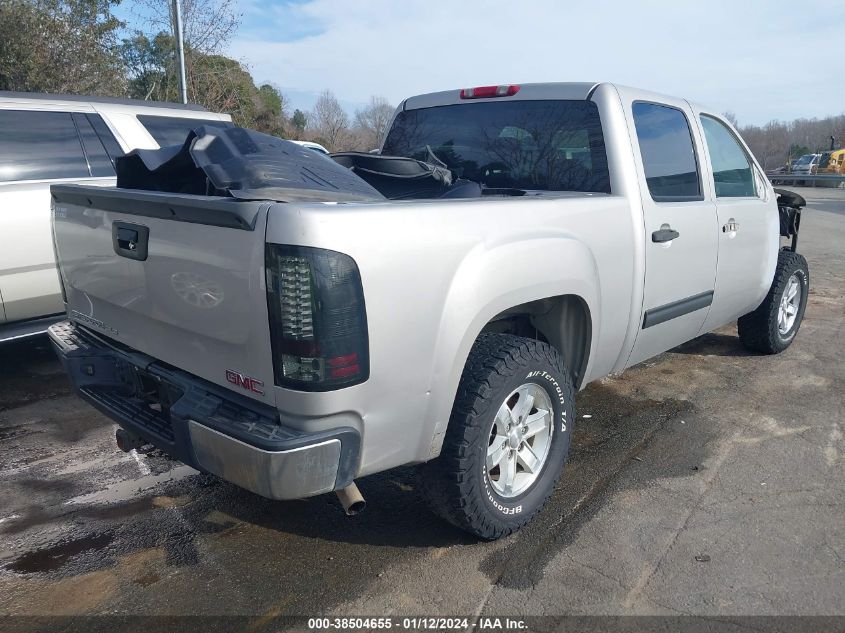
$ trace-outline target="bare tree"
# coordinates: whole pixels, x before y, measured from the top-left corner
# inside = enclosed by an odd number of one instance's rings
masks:
[[[167,101],[178,100],[178,78],[174,19],[171,0],[136,0],[129,8],[131,37],[123,40],[123,56],[126,64],[130,91],[132,97]],[[227,83],[236,83],[240,78],[232,79],[229,66],[209,62],[211,57],[218,56],[237,30],[241,17],[237,10],[236,0],[182,0],[183,29],[185,42],[185,63],[189,100],[219,110],[218,99],[209,97],[197,89],[212,80],[220,89]]]
[[[240,25],[241,15],[238,11],[237,0],[182,0],[182,12],[185,44],[187,49],[203,54],[219,53],[232,38]],[[174,19],[172,12],[172,0],[135,0],[130,11],[133,24],[138,25],[141,32],[154,35],[163,31],[171,34],[175,32]]]
[[[736,128],[738,128],[738,121],[736,116],[734,112],[730,111],[724,111],[723,116]]]
[[[230,113],[237,124],[275,135],[284,136],[287,125],[287,100],[277,87],[267,84],[257,87],[244,64],[220,54],[237,30],[240,20],[236,0],[182,0],[188,99],[214,111]],[[128,76],[129,93],[136,98],[169,101],[178,101],[178,75],[171,0],[136,0],[130,9],[132,37],[123,40],[122,53]]]
[[[740,127],[739,131],[764,169],[770,169],[781,166],[804,153],[816,153],[828,150],[831,144],[830,137],[833,136],[836,140],[835,144],[841,147],[845,141],[845,114],[819,119],[797,119],[790,122],[772,121],[762,126],[750,125]]]
[[[354,130],[359,139],[359,143],[369,150],[380,146],[388,130],[395,108],[385,98],[378,96],[372,96],[368,105],[356,111],[355,118]]]
[[[327,146],[330,151],[336,151],[344,147],[345,142],[348,141],[349,129],[349,117],[332,92],[326,89],[319,97],[312,111],[308,116],[308,122],[311,135]]]

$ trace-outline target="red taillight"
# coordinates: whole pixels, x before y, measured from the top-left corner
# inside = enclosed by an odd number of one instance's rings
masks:
[[[333,379],[339,379],[357,375],[360,371],[360,366],[358,362],[358,353],[354,353],[327,359],[326,365],[329,369],[329,377]]]
[[[511,96],[515,95],[520,89],[520,85],[500,85],[498,86],[486,86],[462,89],[460,92],[460,98],[463,99],[489,98]]]
[[[358,359],[357,353],[353,353],[348,355],[327,359],[327,365],[331,368],[344,367],[352,364],[357,363]]]
[[[358,364],[354,364],[347,367],[345,367],[330,369],[329,374],[330,378],[334,379],[338,379],[345,378],[351,376],[356,376],[360,371],[360,367]]]

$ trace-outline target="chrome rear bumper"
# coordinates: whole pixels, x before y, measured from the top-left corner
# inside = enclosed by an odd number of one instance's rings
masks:
[[[348,426],[314,433],[282,426],[274,409],[184,372],[159,364],[156,360],[70,322],[61,322],[49,328],[49,336],[78,394],[129,432],[199,470],[213,474],[255,493],[273,499],[295,499],[342,489],[351,483],[356,472],[360,446],[360,434]],[[150,399],[150,384],[159,389],[153,403]]]
[[[341,452],[341,440],[331,439],[317,443],[287,450],[273,451],[264,450],[235,439],[192,420],[187,421],[192,446],[197,462],[203,469],[237,485],[270,499],[290,499],[330,492],[335,489]]]

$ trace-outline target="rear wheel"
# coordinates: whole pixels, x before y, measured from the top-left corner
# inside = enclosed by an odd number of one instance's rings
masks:
[[[756,310],[738,319],[738,332],[740,340],[748,349],[766,354],[774,354],[783,351],[791,344],[801,324],[806,306],[809,287],[809,275],[807,263],[804,257],[791,251],[780,251],[774,280],[767,296]]]
[[[571,382],[558,352],[549,345],[529,339],[504,334],[483,334],[474,344],[463,373],[440,457],[420,467],[421,487],[435,513],[457,526],[486,539],[500,538],[520,528],[542,509],[552,492],[568,453],[574,411]]]

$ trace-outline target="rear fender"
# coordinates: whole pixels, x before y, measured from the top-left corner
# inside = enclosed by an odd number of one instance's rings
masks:
[[[421,460],[431,459],[439,454],[462,372],[472,346],[486,324],[505,310],[533,301],[563,295],[575,295],[584,302],[592,319],[590,350],[594,349],[599,335],[597,314],[600,290],[596,264],[592,254],[585,244],[568,235],[549,237],[548,232],[544,236],[497,244],[481,244],[465,257],[452,281],[441,317],[428,392],[429,400],[425,431],[421,438],[431,438],[431,445],[423,447],[429,454],[420,456]],[[589,359],[586,365],[589,372]]]

